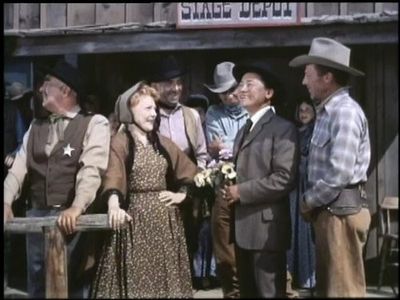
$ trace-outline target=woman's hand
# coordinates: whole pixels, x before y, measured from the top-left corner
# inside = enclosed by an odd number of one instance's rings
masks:
[[[165,202],[167,207],[168,206],[175,204],[180,204],[186,197],[186,193],[175,193],[168,191],[162,191],[161,193],[160,191],[159,198],[160,202]]]
[[[124,210],[119,207],[118,196],[114,195],[111,195],[108,202],[108,221],[110,226],[115,230],[120,230],[121,226],[127,222],[132,222],[133,218]]]

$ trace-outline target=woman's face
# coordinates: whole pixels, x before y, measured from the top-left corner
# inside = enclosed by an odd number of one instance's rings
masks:
[[[156,118],[156,105],[154,100],[151,96],[147,95],[143,95],[138,98],[139,101],[135,104],[131,104],[131,110],[133,114],[135,122],[146,132],[151,132],[154,126],[154,122]]]
[[[308,103],[303,102],[300,106],[298,111],[299,117],[300,122],[304,125],[308,124],[310,122],[314,119],[314,111],[311,105],[307,104]]]

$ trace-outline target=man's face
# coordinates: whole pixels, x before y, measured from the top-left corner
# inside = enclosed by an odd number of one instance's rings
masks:
[[[309,92],[310,96],[310,98],[314,101],[318,103],[322,101],[326,97],[327,93],[327,84],[324,78],[325,75],[320,76],[318,73],[316,68],[314,64],[310,64],[305,67],[304,76],[302,83],[302,84],[306,86]]]
[[[236,88],[237,87],[234,87],[222,93],[219,93],[218,95],[224,105],[231,106],[240,104],[240,102],[238,96],[234,93]]]
[[[174,105],[178,103],[181,99],[183,88],[183,84],[182,79],[178,77],[178,78],[171,79],[166,81],[159,82],[152,85],[156,88],[160,95],[160,101],[161,101],[167,104],[172,104]]]
[[[250,72],[244,74],[235,93],[237,94],[241,104],[250,114],[253,114],[270,102],[274,93],[274,89],[267,88],[259,75],[255,73]]]
[[[53,76],[47,75],[45,78],[43,83],[39,90],[42,96],[43,100],[42,104],[44,108],[54,113],[58,111],[59,106],[63,97],[64,90],[66,87],[62,82]]]

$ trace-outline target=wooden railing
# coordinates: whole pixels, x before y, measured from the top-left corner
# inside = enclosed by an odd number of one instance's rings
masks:
[[[15,218],[10,221],[5,223],[4,230],[9,233],[17,233],[21,234],[32,233],[38,233],[43,232],[45,241],[45,254],[46,298],[68,298],[68,284],[67,261],[67,248],[64,235],[56,224],[57,216],[41,217],[19,218]],[[90,215],[83,215],[78,218],[76,227],[76,231],[110,230],[106,214],[92,214]]]

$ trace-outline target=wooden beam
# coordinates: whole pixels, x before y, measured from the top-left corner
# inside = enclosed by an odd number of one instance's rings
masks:
[[[59,298],[68,299],[68,278],[67,255],[67,249],[65,239],[58,227],[45,227],[43,231],[45,238],[45,248],[46,290],[46,298],[52,299],[55,298]]]
[[[14,5],[13,18],[13,29],[18,29],[20,28],[19,23],[20,4],[18,3],[14,3],[16,4],[12,4]]]
[[[42,228],[50,226],[56,226],[57,215],[52,217],[46,217],[24,218],[15,218],[5,224],[5,231],[13,233],[27,233],[42,232]],[[107,214],[89,214],[80,216],[77,221],[77,230],[81,231],[104,230],[111,229],[108,223]]]
[[[250,29],[200,30],[168,30],[148,32],[139,31],[127,32],[111,32],[84,34],[48,36],[35,36],[17,37],[17,47],[12,56],[34,56],[61,55],[73,53],[79,54],[135,52],[157,51],[192,50],[254,48],[270,48],[300,46],[309,46],[314,36],[325,36],[337,39],[345,44],[351,45],[366,44],[398,43],[398,22],[384,22],[380,23],[354,24],[338,24],[278,27]]]

